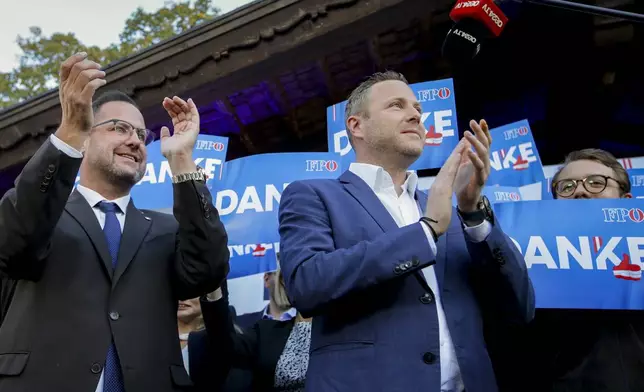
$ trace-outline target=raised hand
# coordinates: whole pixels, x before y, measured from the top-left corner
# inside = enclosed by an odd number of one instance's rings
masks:
[[[163,126],[160,133],[161,152],[169,160],[175,156],[187,156],[191,157],[199,132],[200,126],[200,119],[198,110],[191,98],[187,102],[176,96],[171,99],[167,97],[163,99],[163,106],[171,117],[174,130],[172,137],[168,128]]]
[[[434,222],[431,223],[435,233],[439,236],[445,232],[449,226],[453,209],[452,200],[454,191],[453,187],[462,157],[465,156],[465,151],[469,150],[470,146],[466,140],[461,140],[446,161],[437,175],[434,182],[430,188],[425,212],[425,216]]]
[[[479,123],[471,119],[470,128],[475,132],[466,131],[464,135],[465,140],[474,147],[474,150],[468,148],[460,163],[454,186],[459,210],[463,212],[472,212],[476,210],[482,194],[482,190],[485,185],[490,173],[490,158],[489,151],[492,141],[487,122],[481,119]]]
[[[60,79],[59,96],[62,112],[61,125],[56,135],[76,149],[80,150],[93,125],[93,118],[92,101],[95,91],[100,87],[106,84],[105,78],[105,72],[100,70],[100,65],[87,59],[87,53],[81,52],[70,57],[61,64],[59,75]]]

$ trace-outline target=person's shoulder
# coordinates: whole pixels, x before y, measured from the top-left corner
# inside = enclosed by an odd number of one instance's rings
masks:
[[[305,179],[292,182],[285,188],[291,192],[296,191],[307,191],[305,190],[313,191],[324,190],[340,186],[340,181],[337,179]]]

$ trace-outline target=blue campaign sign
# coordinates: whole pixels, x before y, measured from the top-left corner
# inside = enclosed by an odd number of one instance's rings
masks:
[[[542,200],[550,200],[554,199],[554,197],[552,187],[552,178],[548,177],[541,182],[542,186]]]
[[[483,194],[487,197],[491,204],[503,203],[512,202],[518,202],[523,200],[521,193],[518,187],[494,186],[487,186],[483,188]],[[457,206],[457,200],[455,196],[452,199],[453,206]]]
[[[169,208],[173,206],[172,174],[168,163],[161,153],[159,140],[147,146],[148,157],[145,175],[141,180],[132,190],[131,195],[138,208],[142,208],[156,210]],[[223,165],[225,161],[228,143],[228,138],[224,137],[208,135],[199,135],[193,151],[193,157],[197,165],[203,167],[209,178],[207,182],[211,190],[213,184],[221,180],[223,173]]]
[[[456,107],[452,79],[441,80],[419,83],[410,85],[422,107],[423,112],[421,119],[427,131],[427,137],[424,151],[420,158],[409,169],[416,170],[441,167],[458,142]],[[342,171],[347,170],[350,164],[355,161],[355,153],[349,143],[345,121],[345,115],[346,101],[327,107],[327,127],[329,151],[333,152],[340,164]]]
[[[486,186],[483,190],[483,194],[489,199],[490,203],[494,204],[499,203],[518,202],[523,200],[520,191],[518,187],[498,186]]]
[[[254,155],[226,162],[224,179],[212,190],[215,205],[227,230],[230,255],[231,270],[227,278],[231,279],[276,269],[276,253],[279,249],[278,216],[279,204],[282,192],[289,183],[297,180],[323,178],[337,178],[341,172],[335,154],[327,153],[282,153]]]
[[[491,172],[487,182],[488,185],[520,186],[537,183],[545,180],[542,164],[527,120],[523,120],[490,130],[492,141],[490,157],[491,161]]]
[[[553,200],[498,204],[494,206],[498,221],[506,234],[511,237],[524,256],[536,293],[537,307],[544,308],[609,309],[644,309],[644,284],[641,280],[642,270],[644,266],[644,207],[639,199],[593,199],[589,200]]]
[[[640,168],[636,169],[628,169],[627,172],[630,178],[631,184],[631,192],[634,198],[640,199],[644,199],[644,168]]]

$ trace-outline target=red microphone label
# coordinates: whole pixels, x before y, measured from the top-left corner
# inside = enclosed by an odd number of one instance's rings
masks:
[[[497,5],[491,0],[459,0],[450,13],[450,17],[453,21],[457,22],[463,19],[471,19],[476,20],[484,24],[493,35],[497,37],[501,34],[507,23],[508,19]]]

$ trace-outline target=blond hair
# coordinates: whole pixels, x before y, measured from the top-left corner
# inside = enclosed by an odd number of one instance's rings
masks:
[[[345,124],[351,116],[360,114],[365,118],[369,118],[370,114],[367,109],[370,91],[373,86],[378,83],[388,81],[398,81],[409,84],[406,78],[401,74],[397,72],[388,70],[383,72],[377,72],[371,75],[353,90],[348,97],[345,109]],[[347,135],[351,144],[353,143],[352,133],[347,131]]]
[[[279,266],[272,278],[274,279],[274,285],[273,300],[276,306],[282,309],[286,309],[291,308],[291,304],[288,298],[281,269],[280,270]]]

